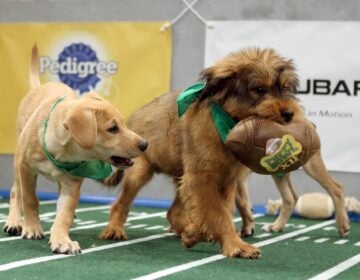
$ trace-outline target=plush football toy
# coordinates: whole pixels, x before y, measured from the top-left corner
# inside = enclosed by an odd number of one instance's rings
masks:
[[[226,139],[225,143],[239,160],[253,171],[262,174],[283,174],[299,168],[300,166],[304,165],[315,152],[320,149],[320,141],[314,125],[310,121],[306,120],[299,122],[294,121],[287,124],[280,124],[270,120],[260,118],[250,117],[239,122],[229,133]]]

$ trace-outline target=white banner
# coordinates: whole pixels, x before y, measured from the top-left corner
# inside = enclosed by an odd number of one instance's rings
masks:
[[[205,66],[210,66],[230,52],[246,47],[254,46],[274,48],[284,57],[293,59],[297,69],[300,80],[300,91],[298,95],[304,105],[307,117],[316,124],[322,143],[322,154],[329,170],[351,172],[360,172],[360,74],[360,22],[318,21],[213,21],[213,29],[207,29],[206,36]]]

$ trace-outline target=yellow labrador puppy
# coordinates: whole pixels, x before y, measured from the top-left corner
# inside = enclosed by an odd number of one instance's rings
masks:
[[[11,191],[9,215],[3,230],[12,236],[20,233],[24,239],[40,239],[44,237],[43,229],[40,223],[36,187],[37,174],[41,174],[48,178],[57,182],[59,194],[56,219],[52,225],[49,242],[52,252],[70,254],[77,254],[81,252],[78,242],[71,240],[68,233],[72,223],[80,192],[80,188],[84,177],[98,179],[102,179],[108,176],[111,171],[111,164],[124,169],[132,165],[132,158],[139,156],[147,148],[147,141],[126,127],[123,117],[114,106],[94,92],[88,94],[78,99],[73,90],[61,83],[50,82],[40,85],[38,69],[38,52],[36,44],[32,51],[32,57],[30,71],[30,80],[31,90],[23,99],[19,108],[17,124],[17,135],[18,141],[14,161],[14,181]]]

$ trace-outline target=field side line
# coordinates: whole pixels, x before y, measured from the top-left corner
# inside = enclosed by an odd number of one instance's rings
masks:
[[[140,243],[153,240],[162,238],[175,235],[176,234],[170,233],[164,233],[160,234],[152,235],[149,236],[132,240],[114,243],[93,248],[86,249],[82,251],[81,255],[90,253],[124,246],[129,245]],[[0,271],[5,271],[20,267],[49,261],[59,259],[70,257],[74,257],[76,255],[54,255],[50,256],[47,256],[18,261],[13,262],[6,264],[0,265]]]
[[[164,211],[162,212],[158,212],[145,215],[142,215],[134,217],[130,217],[126,220],[129,221],[139,220],[146,219],[161,216],[167,213]],[[109,223],[107,222],[102,222],[104,223],[99,223],[95,224],[80,226],[72,228],[69,229],[70,232],[75,231],[100,227],[105,226]],[[0,242],[12,241],[15,240],[22,239],[21,236],[13,236],[15,237],[10,237],[0,238]],[[47,231],[43,233],[46,235],[50,234],[50,231]]]
[[[344,271],[359,263],[360,261],[360,254],[358,254],[348,259],[341,263],[340,263],[333,267],[315,276],[308,279],[309,280],[326,280],[330,279]]]
[[[222,259],[227,258],[223,255],[219,254],[215,255],[195,261],[172,267],[152,273],[135,278],[131,280],[152,280],[160,278],[172,274],[199,266]],[[325,226],[331,224],[335,222],[333,219],[329,221],[323,222],[309,227],[292,232],[273,238],[268,239],[263,241],[252,244],[254,246],[260,247],[268,245],[274,243],[305,233]]]

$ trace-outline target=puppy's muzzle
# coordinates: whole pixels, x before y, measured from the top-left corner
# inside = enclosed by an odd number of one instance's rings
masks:
[[[291,122],[293,118],[294,114],[294,112],[288,109],[285,109],[281,111],[281,116],[285,122]]]

